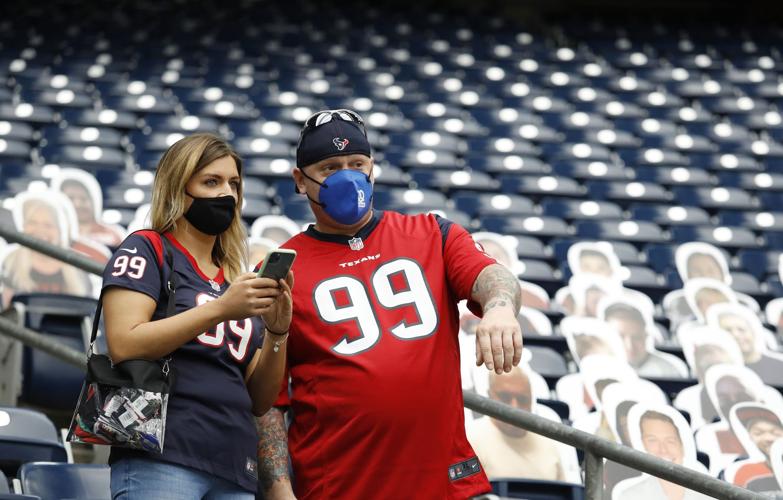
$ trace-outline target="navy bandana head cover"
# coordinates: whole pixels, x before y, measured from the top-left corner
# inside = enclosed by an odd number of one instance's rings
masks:
[[[358,124],[340,119],[333,119],[308,131],[307,131],[297,147],[296,158],[297,167],[302,168],[330,157],[354,154],[361,154],[371,158],[372,151],[369,143],[363,131]]]

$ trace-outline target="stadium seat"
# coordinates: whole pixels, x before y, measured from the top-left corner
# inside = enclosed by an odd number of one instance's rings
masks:
[[[492,215],[508,215],[519,216],[534,215],[536,212],[533,202],[528,198],[519,195],[509,194],[498,194],[467,192],[459,192],[452,193],[451,198],[454,202],[456,207],[473,217],[482,217]]]
[[[539,237],[552,236],[567,236],[571,234],[571,230],[565,221],[559,218],[546,216],[542,217],[537,216],[521,217],[497,216],[489,216],[481,219],[481,226],[484,230],[495,232],[500,234],[521,235],[538,235]]]
[[[111,499],[110,484],[110,469],[108,465],[43,462],[31,462],[21,466],[18,473],[18,477],[22,484],[23,493],[39,496],[43,500],[58,500],[64,498],[105,499]]]
[[[527,479],[506,479],[496,478],[491,481],[493,492],[502,497],[523,499],[530,500],[584,500],[584,486],[576,484],[556,481],[550,481]]]
[[[630,202],[669,202],[671,198],[670,194],[662,185],[655,183],[634,181],[630,182],[588,181],[586,184],[589,198],[595,200],[606,200],[615,202],[620,204]]]
[[[4,425],[0,425],[0,467],[8,476],[13,477],[21,464],[33,461],[52,461],[63,462],[67,460],[66,450],[60,442],[57,430],[52,422],[41,412],[28,409],[8,407],[0,407],[0,417]]]
[[[622,210],[620,206],[614,203],[605,201],[581,200],[577,200],[554,198],[545,198],[541,200],[541,207],[544,215],[552,216],[568,220],[583,219],[608,220],[620,220],[624,218]]]
[[[533,370],[545,378],[550,387],[554,387],[554,383],[561,377],[568,373],[568,369],[566,361],[560,353],[553,349],[545,346],[530,345],[525,347],[532,353],[530,365]]]
[[[707,211],[699,207],[662,204],[632,204],[630,208],[633,220],[649,221],[663,226],[688,225],[707,225],[710,221],[710,217]]]
[[[50,339],[65,345],[79,352],[84,352],[88,344],[92,317],[95,311],[96,303],[95,299],[57,294],[36,294],[15,295],[13,304],[19,315],[20,323],[45,335]],[[72,408],[82,386],[83,371],[42,351],[26,347],[23,351],[23,382],[21,399],[30,404],[49,409],[68,410]]]
[[[679,226],[671,228],[672,238],[676,242],[703,241],[718,246],[733,248],[756,248],[762,245],[759,240],[753,232],[743,227],[711,226]]]
[[[658,225],[650,222],[624,220],[626,221],[581,221],[576,223],[576,234],[581,237],[599,240],[616,240],[634,242],[661,242],[669,240],[667,236]]]

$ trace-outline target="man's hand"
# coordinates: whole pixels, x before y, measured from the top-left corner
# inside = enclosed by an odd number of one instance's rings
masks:
[[[510,300],[504,299],[495,299],[484,307],[484,314],[476,330],[476,362],[477,366],[484,364],[489,371],[493,370],[498,374],[511,371],[512,367],[518,365],[522,356],[523,343],[521,330]]]
[[[476,345],[477,367],[484,363],[488,370],[493,370],[497,373],[508,372],[521,361],[523,346],[521,328],[517,320],[517,315],[521,305],[521,290],[518,279],[506,268],[499,264],[492,264],[483,269],[474,282],[471,298],[482,306],[483,316],[476,330]]]

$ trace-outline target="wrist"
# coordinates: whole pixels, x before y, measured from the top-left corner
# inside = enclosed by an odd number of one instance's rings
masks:
[[[272,329],[265,325],[265,331],[272,335],[282,337],[282,336],[286,336],[288,333],[288,329],[283,330],[285,331],[281,331],[274,329]]]
[[[488,300],[482,307],[482,312],[486,313],[494,309],[501,310],[505,309],[516,315],[518,311],[515,308],[514,302],[511,298],[503,296],[495,297]]]
[[[228,313],[225,306],[221,296],[214,300],[207,302],[199,307],[206,307],[210,314],[210,318],[212,323],[217,324],[227,320],[228,319]]]
[[[288,331],[281,333],[275,332],[265,327],[265,331],[269,334],[269,342],[274,353],[279,352],[282,346],[286,343],[288,336]]]

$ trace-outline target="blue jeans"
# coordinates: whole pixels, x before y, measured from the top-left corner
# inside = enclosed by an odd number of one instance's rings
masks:
[[[208,473],[187,467],[156,460],[132,458],[124,458],[111,465],[111,491],[113,500],[255,500],[255,494],[246,490],[231,482]]]

